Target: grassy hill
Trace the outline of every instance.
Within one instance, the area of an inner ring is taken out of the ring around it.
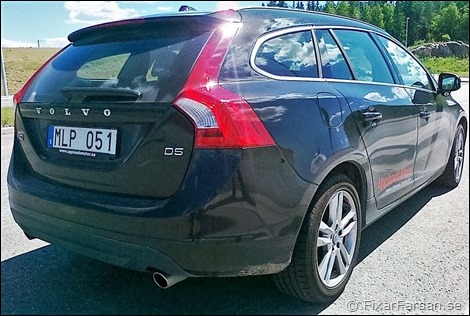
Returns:
[[[10,95],[15,94],[26,82],[42,64],[55,54],[60,48],[2,48],[4,60],[8,91]],[[3,81],[2,79],[1,90],[1,94],[3,97],[4,93]]]

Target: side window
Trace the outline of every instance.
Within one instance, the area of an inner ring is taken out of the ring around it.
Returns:
[[[405,85],[410,86],[431,89],[432,91],[433,87],[426,72],[422,66],[408,53],[403,49],[393,42],[385,38],[378,36],[380,40],[389,54],[399,73]]]
[[[256,54],[255,61],[255,65],[260,69],[272,75],[288,77],[310,77],[318,78],[318,73],[317,64],[315,56],[312,36],[310,31],[299,32],[286,34],[268,40],[262,44]]]
[[[352,75],[343,55],[336,42],[328,30],[316,30],[315,33],[320,51],[322,67],[323,77],[326,78],[342,79],[351,80],[353,79]]]
[[[371,82],[394,83],[392,75],[384,57],[375,43],[367,32],[347,30],[334,30],[334,32],[343,48],[343,49],[349,60],[357,80]]]

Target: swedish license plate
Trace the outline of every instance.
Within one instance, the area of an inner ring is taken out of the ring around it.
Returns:
[[[97,154],[115,156],[116,152],[117,136],[117,129],[80,128],[76,127],[54,126],[48,125],[47,147],[56,149],[61,153],[72,155],[86,156],[91,157],[96,157]]]

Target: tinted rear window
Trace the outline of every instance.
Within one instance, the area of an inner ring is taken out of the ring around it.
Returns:
[[[131,39],[128,33],[120,38],[114,34],[112,40],[100,37],[96,40],[78,41],[67,48],[39,74],[23,98],[23,102],[72,103],[95,102],[117,102],[121,101],[130,102],[152,102],[174,98],[182,87],[197,56],[210,34],[210,29],[200,30],[176,31],[160,29],[154,33],[145,30],[146,38]]]

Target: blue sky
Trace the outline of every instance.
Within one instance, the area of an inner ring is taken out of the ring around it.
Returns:
[[[68,43],[67,38],[68,34],[78,29],[94,24],[138,16],[148,15],[167,12],[176,12],[182,4],[190,5],[200,11],[209,11],[218,9],[239,8],[249,6],[258,6],[269,1],[258,1],[1,1],[1,47],[38,47],[38,40],[40,47],[63,47]]]

